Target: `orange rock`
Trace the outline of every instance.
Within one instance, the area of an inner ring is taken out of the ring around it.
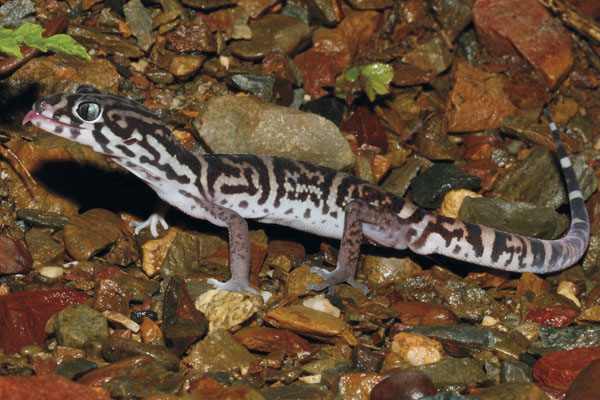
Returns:
[[[473,18],[478,36],[488,50],[498,55],[519,53],[528,61],[541,76],[548,88],[555,88],[567,75],[572,67],[574,58],[569,33],[537,0],[476,0],[473,5]]]
[[[382,14],[375,11],[353,11],[346,15],[339,25],[335,28],[318,30],[313,34],[313,48],[322,52],[328,55],[332,63],[335,72],[339,72],[352,63],[357,56],[366,49],[372,37],[380,26],[383,20]]]
[[[373,373],[347,373],[339,377],[336,389],[336,393],[340,395],[340,397],[345,399],[368,400],[371,390],[380,382],[384,380],[387,377]]]
[[[457,317],[445,306],[438,304],[422,302],[402,302],[391,305],[392,310],[401,312],[401,316],[397,318],[403,323],[412,326],[450,325],[454,325],[457,324]]]
[[[501,76],[482,71],[463,62],[459,62],[455,71],[456,82],[450,95],[450,100],[448,104],[447,116],[449,124],[448,130],[452,132],[472,132],[498,128],[502,119],[507,116],[516,114],[517,110],[503,89],[504,83]]]
[[[4,399],[19,400],[39,399],[50,400],[82,399],[91,400],[111,400],[109,394],[99,392],[85,385],[80,384],[58,375],[46,375],[42,376],[36,376],[26,377],[10,376],[0,377],[0,398]]]
[[[271,352],[279,350],[284,350],[290,356],[295,356],[302,352],[313,352],[315,347],[299,336],[289,331],[263,327],[245,327],[232,336],[241,344],[251,350],[265,352]]]
[[[551,387],[558,388],[563,390],[569,388],[579,373],[594,361],[600,359],[600,347],[595,347],[591,348],[577,348],[572,350],[556,351],[542,357],[533,367],[533,375],[535,379]]]
[[[543,279],[534,274],[528,272],[524,272],[521,276],[518,283],[516,293],[518,298],[521,299],[525,293],[525,292],[529,291],[536,295],[540,293],[544,289],[548,288],[550,285]]]

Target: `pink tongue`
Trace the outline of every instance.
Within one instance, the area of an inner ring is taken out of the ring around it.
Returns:
[[[41,115],[34,110],[30,110],[23,119],[22,124],[26,124],[26,123],[31,121],[35,119]]]

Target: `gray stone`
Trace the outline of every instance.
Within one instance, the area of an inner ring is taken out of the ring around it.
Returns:
[[[466,197],[461,204],[458,215],[459,219],[505,231],[542,239],[557,239],[569,226],[569,219],[564,215],[555,212],[552,208],[537,206],[533,204],[522,202],[512,202],[497,198],[474,198]]]
[[[138,46],[147,52],[154,43],[154,37],[152,33],[152,19],[140,0],[131,0],[123,6],[123,10],[126,18],[126,22],[132,33],[137,38]]]
[[[247,97],[227,95],[216,96],[208,100],[193,123],[203,141],[213,153],[238,154],[259,154],[284,157],[304,161],[337,169],[350,169],[354,164],[355,158],[348,143],[339,130],[332,122],[320,116],[267,103]]]
[[[567,203],[567,196],[564,182],[555,156],[551,151],[535,148],[526,159],[517,163],[497,184],[494,193],[507,200],[517,200],[524,201],[541,206],[546,206],[555,209],[561,205]],[[586,199],[596,190],[597,184],[593,169],[585,164],[585,158],[580,155],[570,157],[583,193]]]
[[[289,55],[293,55],[310,43],[312,32],[308,24],[298,19],[286,15],[276,14],[269,14],[258,20],[251,23],[250,27],[252,31],[252,39],[248,40],[242,40],[231,43],[228,49],[235,55],[245,59],[256,60],[262,58],[265,53],[275,49],[281,49]]]
[[[532,381],[532,368],[527,364],[523,362],[519,361],[503,361],[501,368],[501,382],[528,382]]]

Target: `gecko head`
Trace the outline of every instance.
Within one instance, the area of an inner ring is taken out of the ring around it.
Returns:
[[[75,93],[56,94],[43,97],[34,104],[32,109],[24,118],[23,123],[31,122],[38,127],[50,133],[87,146],[98,152],[116,159],[136,158],[140,144],[145,141],[144,135],[153,132],[158,135],[171,135],[170,130],[155,114],[142,105],[134,101],[123,97],[100,91],[90,86],[80,86]]]

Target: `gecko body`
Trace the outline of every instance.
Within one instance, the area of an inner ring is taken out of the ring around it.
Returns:
[[[109,157],[148,184],[164,201],[195,218],[207,220],[229,230],[231,279],[226,282],[209,281],[219,289],[242,291],[255,291],[249,286],[250,244],[246,219],[286,226],[326,237],[342,239],[337,268],[332,272],[319,268],[312,269],[324,279],[323,284],[310,286],[315,290],[328,288],[331,294],[334,284],[346,282],[365,291],[367,287],[353,280],[363,235],[374,244],[399,249],[408,249],[419,254],[438,254],[471,263],[508,271],[546,273],[565,269],[580,259],[588,245],[590,228],[588,216],[575,174],[554,124],[550,123],[557,148],[557,154],[565,177],[571,211],[571,224],[566,236],[556,240],[542,240],[505,232],[428,212],[374,185],[333,169],[278,157],[251,155],[196,155],[185,149],[156,115],[137,102],[87,86],[80,86],[76,92],[47,96],[37,101],[24,120],[48,132],[85,145]]]

